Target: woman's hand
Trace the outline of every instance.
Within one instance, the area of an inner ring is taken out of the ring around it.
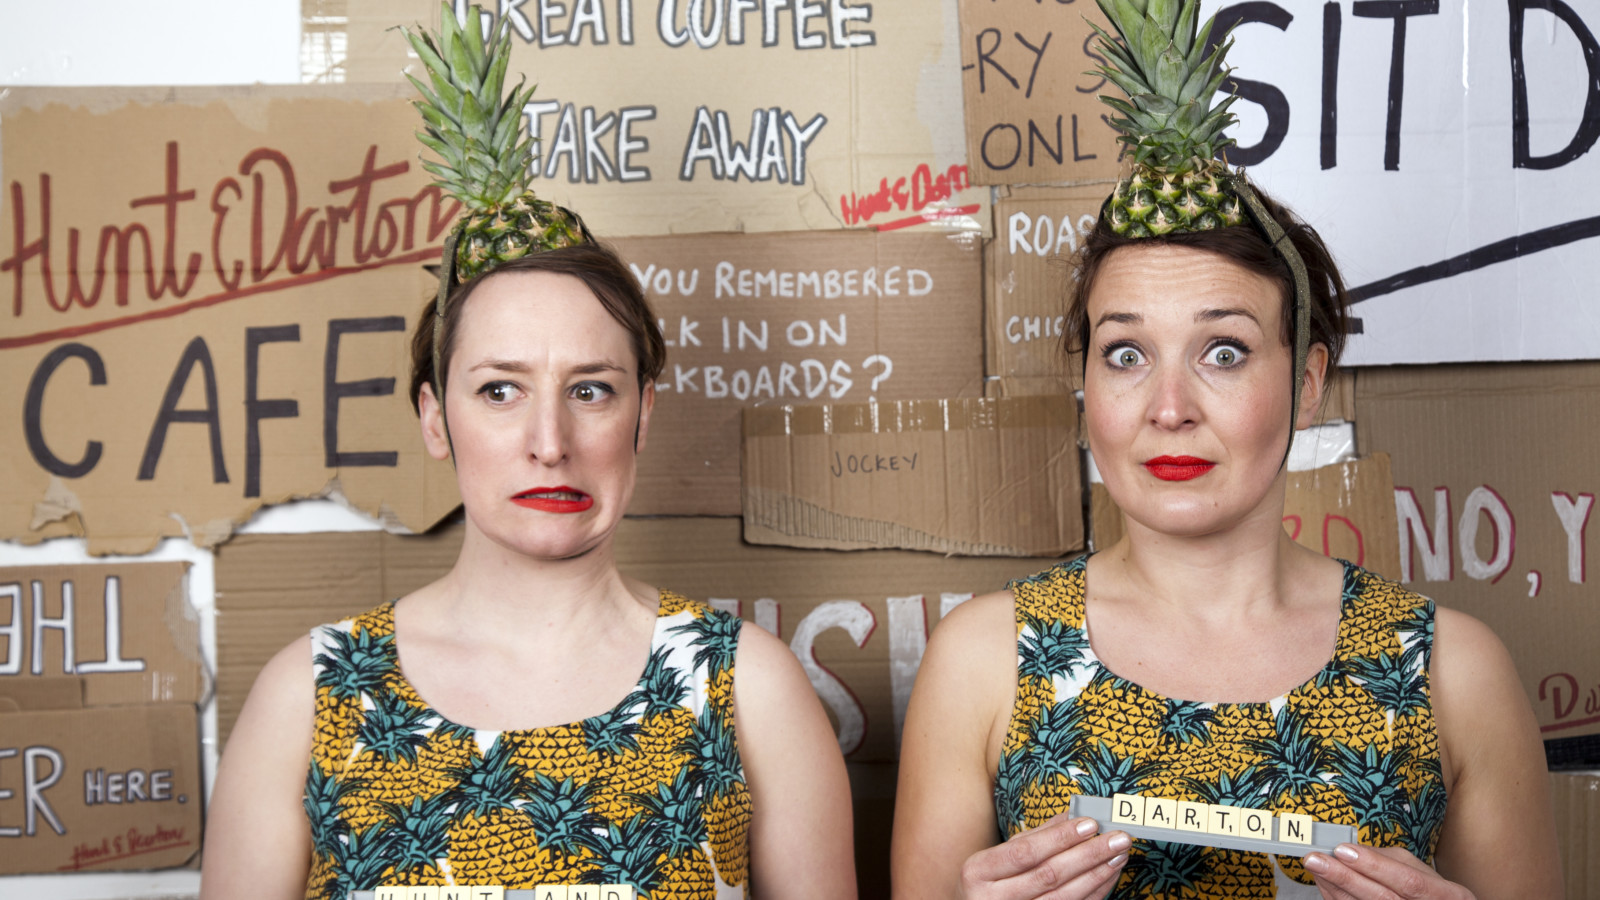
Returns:
[[[985,849],[970,856],[962,867],[961,884],[964,896],[970,900],[1097,900],[1109,894],[1128,859],[1131,838],[1121,830],[1097,837],[1098,824],[1090,818],[1072,818],[1062,813],[1039,827],[1017,835],[1003,844]]]
[[[1322,896],[1328,900],[1402,900],[1471,900],[1473,893],[1461,885],[1446,880],[1403,848],[1376,848],[1341,843],[1332,854],[1312,853],[1305,858],[1304,865],[1315,877]]]

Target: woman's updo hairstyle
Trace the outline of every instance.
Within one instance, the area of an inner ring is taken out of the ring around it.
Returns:
[[[471,294],[485,281],[506,274],[521,272],[545,272],[573,276],[585,284],[617,322],[629,333],[634,352],[640,390],[659,376],[665,364],[665,345],[659,325],[633,273],[612,250],[595,242],[534,253],[504,263],[458,286],[447,299],[442,318],[436,315],[436,299],[428,299],[412,336],[410,400],[418,412],[421,386],[434,383],[441,392],[445,387],[462,313]],[[438,381],[434,371],[434,329],[441,326]]]
[[[1213,253],[1279,284],[1282,298],[1282,341],[1292,346],[1294,284],[1291,269],[1257,228],[1248,223],[1214,230],[1178,233],[1161,236],[1132,238],[1116,235],[1103,214],[1075,259],[1073,283],[1067,289],[1067,309],[1062,334],[1063,349],[1068,353],[1081,352],[1086,365],[1089,349],[1090,323],[1087,305],[1099,272],[1113,251],[1129,246],[1179,246]],[[1345,347],[1349,324],[1349,296],[1334,260],[1316,230],[1256,187],[1255,194],[1283,229],[1304,262],[1309,277],[1310,344],[1321,343],[1329,349],[1329,374],[1335,370]]]

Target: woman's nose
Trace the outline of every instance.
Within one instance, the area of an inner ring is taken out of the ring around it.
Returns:
[[[527,425],[527,452],[537,461],[547,466],[554,466],[566,459],[570,448],[570,416],[566,405],[558,398],[550,398],[532,404]]]
[[[1185,367],[1178,365],[1158,366],[1152,381],[1152,391],[1148,413],[1151,422],[1161,428],[1174,430],[1184,428],[1198,420],[1198,409],[1195,400],[1194,374]]]

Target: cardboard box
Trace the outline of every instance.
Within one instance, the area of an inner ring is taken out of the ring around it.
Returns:
[[[262,505],[337,491],[354,506],[399,528],[425,530],[458,503],[450,466],[426,456],[408,399],[408,330],[438,282],[426,271],[459,205],[442,199],[418,165],[409,87],[256,88],[13,88],[0,101],[0,138],[8,213],[0,218],[0,296],[9,313],[0,329],[0,418],[18,424],[0,436],[0,536],[30,543],[61,535],[87,536],[91,553],[143,553],[165,536],[188,536],[201,546],[215,546]]]
[[[1112,112],[1096,98],[1099,91],[1117,89],[1093,71],[1102,60],[1093,54],[1088,16],[1106,28],[1104,16],[1091,7],[1056,3],[996,4],[989,0],[960,0],[962,87],[969,173],[976,184],[1013,184],[1079,181],[1117,177],[1120,146],[1113,130],[1102,117]]]
[[[739,520],[728,518],[625,519],[616,534],[615,559],[625,573],[690,596],[708,599],[779,635],[794,649],[839,731],[841,746],[852,763],[895,760],[898,730],[931,625],[949,608],[973,594],[1001,590],[1010,579],[1038,572],[1059,561],[1052,558],[957,558],[894,550],[845,554],[742,544]],[[462,531],[455,525],[420,537],[383,534],[242,535],[221,548],[217,557],[218,733],[224,743],[257,671],[273,654],[312,626],[371,608],[441,576],[455,562]]]
[[[1600,898],[1600,775],[1551,773],[1550,784],[1566,884],[1565,896],[1571,900]]]
[[[744,410],[743,505],[746,542],[835,549],[897,548],[967,555],[1048,556],[1082,549],[1083,533],[1076,405],[1070,396],[999,399],[976,398],[810,406],[748,407]]]
[[[618,239],[613,243],[645,287],[668,342],[667,366],[657,384],[657,404],[630,512],[635,515],[739,515],[740,409],[749,405],[975,396],[982,392],[981,255],[975,241],[928,234],[835,231],[774,234],[728,234]]]
[[[186,563],[124,563],[112,565],[56,566],[0,569],[0,648],[0,832],[11,852],[0,854],[0,874],[162,868],[183,865],[198,853],[201,837],[202,784],[196,703],[203,691],[197,624],[186,600]]]
[[[1388,456],[1376,453],[1362,459],[1289,474],[1283,526],[1299,544],[1329,556],[1346,559],[1390,579],[1396,579],[1401,566],[1395,535],[1395,513],[1391,499],[1393,489]],[[1123,531],[1122,515],[1103,484],[1091,485],[1091,514],[1093,542],[1096,549],[1105,549],[1121,538]]]
[[[1600,733],[1600,623],[1587,561],[1600,530],[1588,530],[1600,479],[1592,448],[1600,431],[1600,362],[1363,369],[1356,382],[1358,437],[1363,452],[1386,452],[1393,462],[1401,580],[1444,605],[1467,612],[1488,624],[1509,648],[1552,755],[1567,756],[1557,742],[1586,740],[1588,765],[1600,762],[1593,736]]]
[[[1069,378],[1073,384],[1081,383],[1082,363],[1078,358],[1067,359],[1062,342],[1068,295],[1073,283],[1075,258],[1098,219],[1099,210],[1113,185],[1101,183],[1063,188],[1011,188],[994,206],[993,263],[986,278],[988,355],[987,374],[1012,379]]]

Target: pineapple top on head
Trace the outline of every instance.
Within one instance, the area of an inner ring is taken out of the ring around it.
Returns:
[[[454,259],[444,259],[446,274],[453,266],[455,282],[463,282],[507,260],[532,253],[591,241],[580,219],[569,211],[537,197],[529,190],[532,138],[522,132],[523,110],[535,88],[522,82],[501,97],[510,59],[511,39],[508,20],[502,18],[493,35],[485,38],[475,24],[483,19],[478,6],[469,7],[467,28],[459,24],[450,3],[442,4],[440,32],[401,30],[428,72],[428,83],[407,73],[407,77],[424,98],[414,102],[426,124],[415,136],[441,159],[422,161],[424,169],[437,177],[435,184],[462,202],[467,210],[445,247],[454,246]],[[449,282],[441,281],[441,294]]]
[[[1096,0],[1119,37],[1115,38],[1091,22],[1100,39],[1099,48],[1109,60],[1097,70],[1128,95],[1128,100],[1102,95],[1100,99],[1119,113],[1109,121],[1132,152],[1134,170],[1120,181],[1106,208],[1110,224],[1118,235],[1137,237],[1213,229],[1244,222],[1239,202],[1231,189],[1234,176],[1217,155],[1234,141],[1222,132],[1237,120],[1228,110],[1236,97],[1228,96],[1214,106],[1211,102],[1229,73],[1222,64],[1231,39],[1206,51],[1215,16],[1198,25],[1199,0]]]

